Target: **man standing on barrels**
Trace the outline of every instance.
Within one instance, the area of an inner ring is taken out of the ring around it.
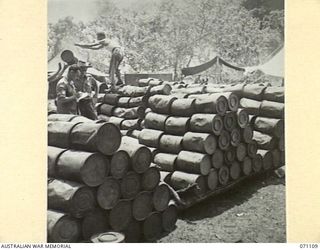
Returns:
[[[123,48],[122,48],[117,41],[107,39],[105,33],[103,32],[98,32],[97,35],[97,42],[90,44],[80,44],[76,43],[75,46],[76,46],[87,49],[98,50],[104,48],[108,49],[111,53],[111,57],[109,69],[109,75],[111,83],[111,90],[115,90],[115,79],[114,75],[116,75],[117,79],[117,85],[119,85],[123,84],[119,68],[121,62],[122,62],[124,55]]]
[[[56,88],[57,96],[56,102],[57,106],[57,113],[64,114],[80,114],[90,119],[95,120],[98,118],[95,112],[92,97],[92,86],[90,83],[90,79],[87,79],[86,74],[85,76],[86,68],[83,66],[76,64],[70,66],[68,72],[67,77],[62,78],[58,83]]]

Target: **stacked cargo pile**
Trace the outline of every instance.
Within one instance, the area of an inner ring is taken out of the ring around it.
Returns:
[[[141,85],[146,85],[144,86],[130,86],[128,85],[118,89],[116,93],[108,93],[103,95],[99,100],[100,101],[96,106],[97,111],[99,119],[105,121],[115,124],[118,128],[122,130],[126,130],[141,129],[141,123],[143,118],[144,118],[147,101],[149,97],[155,94],[161,94],[168,95],[171,91],[171,87],[167,84],[163,84],[163,81],[149,79],[145,84],[142,84],[145,80],[141,80]]]
[[[138,139],[140,143],[149,147],[153,150],[155,166],[161,169],[161,179],[173,188],[183,198],[198,197],[200,199],[241,181],[254,174],[281,166],[279,151],[272,149],[261,138],[259,133],[272,131],[279,136],[283,131],[281,121],[271,129],[275,121],[267,122],[267,125],[260,125],[266,123],[265,119],[248,116],[247,107],[239,108],[239,101],[238,94],[241,98],[248,88],[243,85],[230,86],[218,87],[206,86],[205,89],[196,89],[200,86],[192,88],[173,88],[173,95],[153,95],[148,100],[148,107],[143,124],[144,128],[140,131],[133,131],[129,135]],[[180,84],[172,83],[173,87]],[[199,94],[191,94],[199,91]],[[204,91],[213,93],[203,93]]]
[[[159,170],[150,166],[152,158],[150,150],[133,139],[128,137],[122,137],[119,129],[113,123],[95,122],[79,116],[71,115],[49,115],[48,130],[48,173],[49,177],[48,186],[48,242],[71,242],[88,241],[91,237],[103,232],[110,231],[122,232],[125,236],[125,242],[137,242],[143,240],[153,240],[157,238],[165,231],[169,231],[174,228],[177,217],[176,207],[170,201],[170,191],[167,185],[159,182],[160,178]]]
[[[279,87],[252,85],[246,85],[243,89],[243,97],[240,101],[240,106],[246,110],[250,115],[250,123],[254,130],[253,135],[253,139],[257,142],[258,152],[264,159],[266,158],[273,162],[273,167],[279,167],[285,165],[285,155],[284,132],[284,87]]]
[[[198,196],[203,196],[209,191],[215,190],[218,186],[222,187],[244,175],[250,175],[254,171],[261,171],[261,163],[256,158],[256,145],[252,140],[252,131],[249,125],[249,118],[245,111],[238,109],[238,101],[237,96],[230,93],[223,94],[201,95],[191,95],[187,98],[177,98],[173,96],[156,95],[149,98],[148,103],[151,111],[147,113],[144,122],[145,128],[139,132],[135,131],[132,135],[138,138],[140,143],[156,149],[154,162],[161,170],[162,179],[174,189],[179,192],[186,190],[190,190]]]
[[[244,109],[250,116],[250,125],[253,129],[253,140],[257,142],[258,153],[262,158],[268,168],[276,167],[275,168],[283,166],[285,162],[284,127],[284,88],[280,87],[270,86],[266,84],[236,84],[234,85],[207,87],[207,92],[218,93],[225,91],[230,91],[241,97],[240,102],[240,107]]]

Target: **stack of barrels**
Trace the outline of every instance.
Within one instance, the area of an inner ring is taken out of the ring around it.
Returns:
[[[141,130],[141,124],[143,118],[144,118],[147,101],[149,96],[156,94],[163,94],[168,95],[171,91],[171,87],[167,84],[163,84],[163,81],[155,80],[147,80],[150,85],[144,86],[133,86],[127,85],[119,89],[118,89],[116,93],[107,93],[102,96],[96,106],[98,117],[101,120],[115,124],[119,129],[125,131],[129,130],[130,131],[136,129]]]
[[[150,166],[152,155],[148,148],[139,144],[137,140],[121,135],[119,128],[114,124],[107,122],[95,122],[80,116],[70,115],[59,115],[55,114],[49,116],[48,129],[48,223],[48,242],[87,242],[93,237],[97,240],[96,234],[111,231],[124,233],[126,242],[137,242],[147,240],[155,240],[165,231],[174,229],[177,218],[177,211],[175,205],[170,201],[171,197],[170,191],[167,185],[160,182],[160,174],[158,169]]]
[[[140,131],[134,130],[129,135],[139,140],[140,143],[152,149],[154,157],[153,162],[161,171],[161,179],[176,191],[182,195],[186,190],[199,197],[204,196],[254,174],[278,167],[283,164],[281,160],[280,146],[283,134],[283,122],[272,120],[277,117],[267,118],[248,116],[253,113],[244,105],[240,105],[246,92],[254,92],[255,86],[246,87],[243,83],[238,85],[225,87],[207,86],[203,89],[199,86],[185,89],[181,92],[174,88],[171,95],[155,95],[148,98],[148,106],[145,117],[142,123],[143,129]],[[279,149],[271,149],[263,136],[268,133],[277,138]],[[273,108],[266,106],[264,114],[271,111],[270,117],[274,112]],[[269,95],[264,85],[263,95]],[[274,91],[271,86],[270,92]],[[251,94],[255,96],[256,92]]]
[[[250,123],[254,130],[253,135],[253,139],[257,142],[258,152],[263,158],[266,161],[272,161],[272,165],[270,162],[270,166],[279,167],[285,165],[285,154],[284,131],[284,88],[280,87],[257,85],[247,85],[243,87],[243,97],[240,101],[240,106],[246,110],[250,115]]]

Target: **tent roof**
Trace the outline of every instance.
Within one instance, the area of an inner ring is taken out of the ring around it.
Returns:
[[[269,60],[263,64],[262,64],[255,66],[250,67],[246,67],[246,72],[251,72],[256,70],[260,70],[264,73],[268,75],[284,78],[284,47],[282,46],[273,53],[271,55]]]

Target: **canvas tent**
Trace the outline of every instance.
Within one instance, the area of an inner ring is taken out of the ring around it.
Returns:
[[[252,72],[258,70],[262,71],[263,73],[271,76],[284,78],[284,47],[282,46],[273,52],[265,61],[265,62],[259,65],[245,68],[246,72]]]

